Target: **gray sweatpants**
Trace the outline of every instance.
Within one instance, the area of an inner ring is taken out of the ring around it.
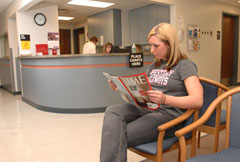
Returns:
[[[158,136],[158,131],[157,127],[162,124],[167,122],[177,117],[167,113],[164,109],[152,110],[143,108],[130,104],[120,104],[118,105],[113,105],[107,108],[105,112],[105,116],[104,118],[102,130],[102,136],[100,156],[100,162],[127,162],[127,147],[135,146],[141,144],[151,142],[156,140]],[[169,137],[174,135],[174,131],[180,128],[182,126],[180,125],[166,131],[165,138]]]

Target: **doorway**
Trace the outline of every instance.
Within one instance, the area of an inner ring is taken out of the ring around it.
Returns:
[[[71,32],[70,29],[61,29],[59,30],[60,36],[60,54],[71,54],[71,44],[70,42],[71,38],[70,34],[71,36]]]
[[[74,52],[75,54],[79,54],[82,53],[83,50],[83,46],[85,42],[85,38],[84,33],[85,35],[84,28],[77,28],[79,29],[74,29]]]
[[[227,86],[233,86],[237,85],[237,80],[238,54],[238,42],[239,24],[239,17],[237,16],[232,15],[224,13],[222,19],[222,47],[221,66],[221,83],[222,83]]]

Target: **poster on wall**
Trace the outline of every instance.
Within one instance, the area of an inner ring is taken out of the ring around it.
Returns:
[[[184,17],[182,15],[178,15],[177,18],[177,27],[178,39],[181,44],[184,40]]]
[[[199,42],[200,34],[200,27],[196,25],[188,25],[187,30],[188,39],[187,42],[187,49],[190,51],[196,51],[200,50],[200,40]]]
[[[179,28],[178,33],[178,38],[179,42],[183,42],[184,38],[184,30],[180,30]]]
[[[48,32],[48,46],[49,54],[51,55],[55,55],[60,54],[59,47],[59,33],[57,32]]]
[[[177,25],[178,29],[184,29],[184,17],[182,15],[178,15],[177,18]]]
[[[20,34],[21,45],[21,49],[24,50],[29,50],[30,48],[30,35],[28,34]]]
[[[20,55],[30,55],[30,35],[28,34],[20,34],[20,40],[21,44]]]
[[[188,50],[191,51],[198,51],[200,48],[200,44],[198,39],[188,39],[187,46]]]
[[[197,26],[188,26],[188,37],[191,38],[200,38],[200,28]]]

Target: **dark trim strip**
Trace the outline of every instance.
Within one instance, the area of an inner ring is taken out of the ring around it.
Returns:
[[[21,91],[16,91],[12,93],[14,94],[12,95],[21,95]]]
[[[63,109],[65,108],[60,108],[50,107],[39,105],[23,97],[22,96],[22,101],[23,101],[35,108],[42,111],[57,113],[72,114],[76,114],[93,113],[100,113],[105,112],[106,107],[92,108],[67,108]]]
[[[14,95],[20,95],[21,93],[21,91],[15,91],[13,92],[8,89],[5,87],[1,85],[0,88],[1,88],[10,93]]]

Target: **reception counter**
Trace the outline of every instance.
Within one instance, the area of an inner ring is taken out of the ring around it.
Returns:
[[[48,56],[28,56],[20,57],[21,65],[22,93],[22,100],[38,109],[51,112],[62,113],[88,113],[103,112],[107,106],[119,103],[124,103],[118,92],[114,92],[108,87],[107,79],[103,76],[102,72],[106,72],[117,75],[127,75],[145,72],[147,68],[152,62],[153,56],[148,54],[143,54],[144,62],[144,66],[142,67],[129,68],[128,59],[128,53],[116,54],[107,55],[103,54],[89,55],[70,55]]]

